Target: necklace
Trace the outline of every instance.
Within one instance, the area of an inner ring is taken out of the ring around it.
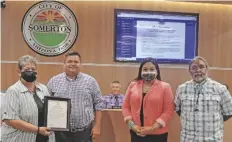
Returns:
[[[155,81],[151,84],[146,84],[148,85],[144,84],[143,85],[143,89],[142,87],[143,93],[145,93],[149,92],[150,89],[153,85]]]
[[[150,87],[145,87],[147,88],[143,88],[143,93],[147,93],[150,89]]]

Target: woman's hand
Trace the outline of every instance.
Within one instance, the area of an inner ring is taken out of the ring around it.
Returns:
[[[144,126],[146,127],[141,127],[140,130],[140,134],[145,135],[146,135],[150,134],[154,132],[154,130],[152,126]]]
[[[136,133],[140,133],[140,126],[136,125],[134,125],[134,127],[133,125],[131,129]]]
[[[134,125],[132,128],[132,129],[137,135],[142,137],[147,136],[142,134],[141,133],[141,127],[137,125]]]
[[[44,136],[48,136],[51,135],[52,131],[51,133],[50,128],[44,127],[40,127],[37,129],[39,129],[38,133]]]

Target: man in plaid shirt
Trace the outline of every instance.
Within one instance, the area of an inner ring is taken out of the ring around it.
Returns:
[[[204,58],[197,56],[199,57],[195,57],[190,63],[189,68],[190,75],[191,73],[192,80],[186,82],[180,85],[177,90],[177,94],[175,97],[175,109],[181,120],[181,142],[223,142],[223,125],[224,121],[228,120],[232,115],[232,98],[227,88],[223,85],[207,77],[208,68],[208,64]]]
[[[50,92],[54,96],[59,97],[70,98],[71,100],[70,128],[70,131],[65,132],[57,131],[55,132],[55,136],[56,142],[90,142],[98,136],[100,135],[101,112],[103,108],[102,99],[102,95],[99,86],[97,82],[93,77],[81,72],[81,55],[77,52],[69,52],[65,55],[64,64],[64,72],[53,77],[48,82],[47,86]]]

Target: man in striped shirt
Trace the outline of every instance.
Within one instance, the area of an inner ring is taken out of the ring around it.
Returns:
[[[70,124],[71,130],[68,132],[56,132],[55,134],[56,138],[56,142],[91,142],[92,138],[94,139],[96,136],[100,134],[100,123],[101,119],[102,103],[101,92],[96,80],[92,77],[84,73],[80,72],[81,62],[81,55],[77,52],[70,52],[65,55],[64,64],[64,73],[59,74],[55,76],[50,79],[47,86],[49,90],[54,96],[60,97],[71,98],[71,107]]]

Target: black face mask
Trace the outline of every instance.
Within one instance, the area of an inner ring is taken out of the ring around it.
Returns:
[[[21,76],[25,81],[30,82],[34,82],[35,81],[37,77],[36,78],[37,72],[31,71],[23,71],[25,72],[21,72]]]

